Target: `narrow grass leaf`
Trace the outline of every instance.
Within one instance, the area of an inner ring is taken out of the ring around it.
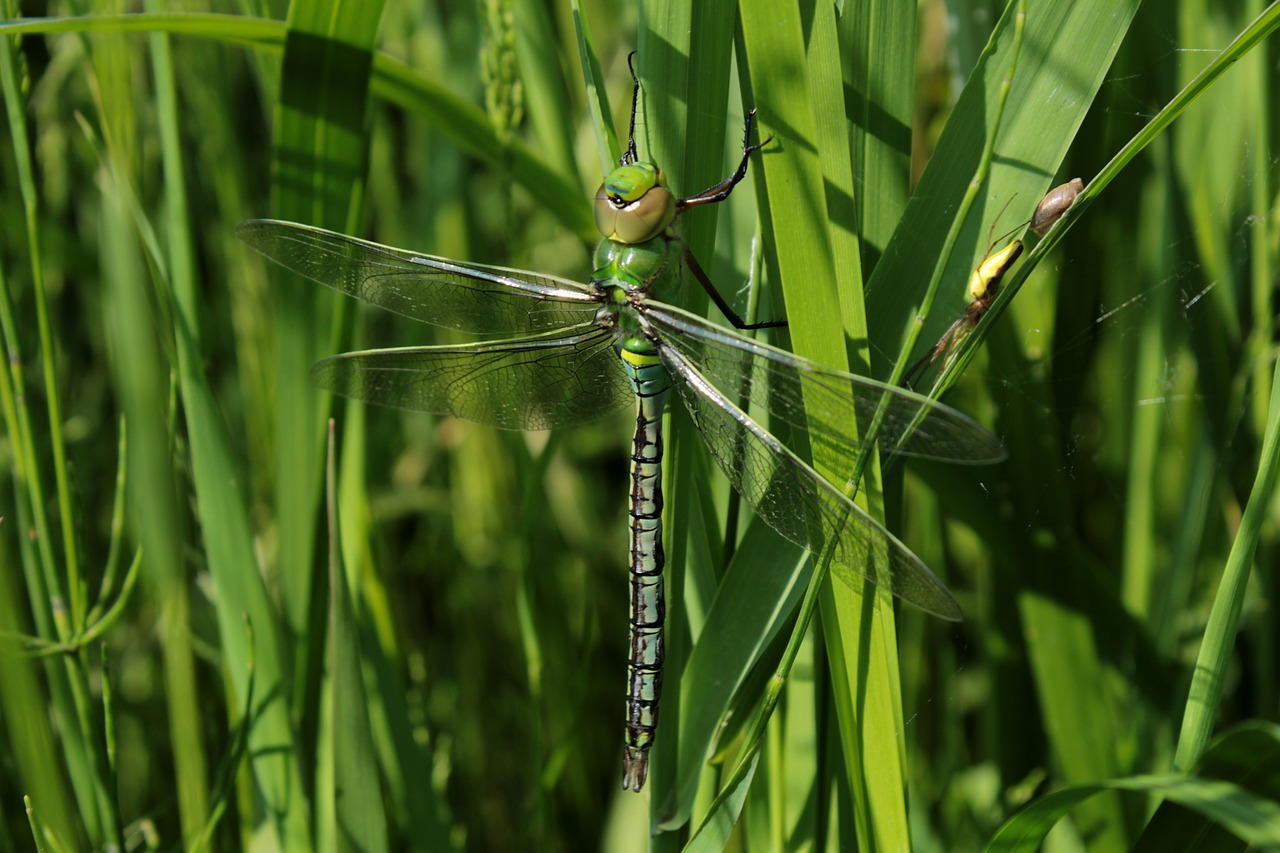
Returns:
[[[1280,804],[1277,769],[1280,765],[1280,733],[1274,726],[1251,724],[1229,731],[1204,753],[1197,775],[1136,776],[1066,789],[1039,798],[1004,824],[985,849],[989,851],[1037,851],[1051,828],[1073,808],[1104,790],[1128,791],[1155,795],[1194,813],[1196,818],[1157,813],[1150,836],[1140,845],[1140,849],[1170,849],[1148,845],[1162,838],[1184,850],[1222,850],[1206,822],[1215,823],[1249,844],[1267,850],[1280,849]],[[1180,834],[1175,837],[1168,831],[1175,827]]]
[[[1236,641],[1245,591],[1261,531],[1273,504],[1277,479],[1280,474],[1280,366],[1276,367],[1273,378],[1269,419],[1256,479],[1239,525],[1205,631],[1188,696],[1174,766],[1181,769],[1190,767],[1196,760],[1208,739],[1218,713],[1231,650]]]
[[[351,233],[357,229],[366,155],[369,85],[381,3],[356,4],[318,1],[291,4],[280,84],[273,162],[273,214],[280,218]],[[329,400],[307,379],[312,364],[331,352],[335,311],[347,310],[334,293],[293,276],[286,276],[273,291],[279,378],[276,394],[275,479],[280,548],[277,567],[285,624],[296,643],[291,653],[296,665],[292,699],[304,739],[314,738],[323,656],[323,573],[317,571],[314,551],[321,489],[322,427]]]
[[[1252,794],[1274,803],[1280,803],[1280,730],[1272,723],[1252,722],[1235,726],[1216,739],[1202,755],[1194,771],[1197,776],[1235,784]],[[1201,850],[1220,850],[1235,845],[1243,849],[1243,835],[1232,837],[1226,824],[1212,822],[1203,815],[1174,800],[1160,803],[1133,849],[1141,851],[1154,851],[1181,848],[1190,839],[1196,839]],[[1252,823],[1263,816],[1242,810],[1238,813],[1239,819]]]
[[[746,771],[734,785],[721,793],[711,811],[711,818],[703,823],[688,844],[681,849],[686,853],[718,853],[727,849],[730,845],[733,830],[754,778],[759,759],[759,753],[752,758]]]
[[[139,383],[136,394],[149,410],[138,413],[155,433],[135,436],[135,445],[147,446],[149,479],[139,490],[147,496],[139,515],[144,531],[143,543],[148,553],[148,564],[154,556],[162,570],[154,573],[157,596],[162,603],[163,652],[177,786],[184,841],[189,845],[209,819],[209,769],[203,747],[205,737],[200,723],[201,691],[197,684],[189,591],[185,576],[181,534],[185,528],[173,512],[180,504],[175,487],[173,436],[168,433],[168,400],[173,390],[168,380],[173,370],[155,376],[153,372],[165,362],[155,344],[151,368],[139,364],[141,376],[158,382],[148,390]],[[193,289],[196,277],[193,239],[180,130],[180,118],[173,61],[168,35],[156,33],[150,37],[165,175],[164,186],[167,198],[167,266],[172,280],[183,279],[185,289]],[[152,325],[134,325],[134,337],[144,338],[135,331]],[[170,507],[156,506],[157,501],[172,500]],[[163,304],[168,306],[173,295],[166,292]]]
[[[612,119],[612,113],[598,54],[593,43],[589,23],[579,0],[573,0],[572,5],[583,76],[586,84],[586,103],[595,133],[602,177],[608,175],[619,161],[622,150]]]
[[[567,90],[561,64],[564,60],[557,48],[547,6],[532,0],[514,0],[512,10],[514,27],[515,51],[519,59],[519,84],[522,94],[525,112],[539,142],[539,159],[548,167],[552,168],[569,184],[577,179],[577,169],[573,158],[574,146],[570,131],[574,123],[571,117],[576,109],[576,101]]]
[[[837,369],[848,369],[846,333],[858,338],[858,328],[847,328],[841,305],[849,306],[848,322],[858,323],[861,313],[837,291],[836,282],[851,274],[857,253],[840,252],[842,269],[837,272],[828,223],[823,142],[845,151],[848,143],[843,122],[832,125],[816,118],[830,110],[843,111],[843,80],[836,50],[835,22],[829,11],[817,10],[813,22],[802,22],[797,14],[782,14],[771,4],[749,3],[742,6],[742,30],[753,94],[759,104],[763,129],[777,133],[783,156],[764,158],[763,187],[768,202],[770,271],[781,281],[787,307],[788,328],[796,353]],[[855,793],[855,826],[867,844],[873,837],[893,847],[906,844],[905,806],[900,795],[901,750],[894,742],[901,715],[897,694],[892,609],[878,606],[879,596],[864,599],[842,585],[838,590],[824,582],[822,599],[823,623],[839,696],[836,700],[847,774],[856,788],[856,778],[877,778],[877,789]],[[849,477],[848,459],[814,458],[819,473],[841,484]],[[838,170],[829,176],[835,187],[847,189],[848,181]],[[866,491],[878,493],[875,470],[867,471]],[[890,746],[865,752],[864,746],[875,743]]]
[[[703,766],[719,735],[719,728],[736,692],[778,632],[786,626],[809,578],[807,555],[759,522],[750,526],[726,572],[681,678],[682,713],[679,719],[680,762],[676,778],[676,807],[662,816],[664,827],[675,828],[688,820]],[[792,573],[782,570],[791,565]]]
[[[337,496],[334,427],[330,420],[327,489],[329,544],[329,663],[327,700],[330,705],[328,738],[333,763],[332,786],[323,794],[328,801],[323,811],[334,823],[332,839],[336,850],[379,853],[388,849],[386,823],[363,675],[360,635],[343,564]]]

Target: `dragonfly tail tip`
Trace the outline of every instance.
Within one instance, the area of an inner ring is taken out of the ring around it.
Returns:
[[[648,751],[629,746],[624,750],[624,769],[623,788],[637,793],[641,791],[647,778],[648,758]]]

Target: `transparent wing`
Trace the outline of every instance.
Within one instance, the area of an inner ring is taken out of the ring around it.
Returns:
[[[346,353],[320,361],[311,372],[317,384],[338,394],[376,404],[454,416],[504,429],[543,430],[588,422],[618,408],[634,398],[610,333],[588,324],[577,328],[533,337],[458,346],[412,347]]]
[[[595,292],[586,285],[556,277],[417,254],[306,225],[274,220],[249,220],[237,226],[237,235],[260,253],[302,276],[367,302],[426,323],[479,334],[531,334],[592,321],[599,305]]]
[[[867,428],[884,394],[891,396],[878,439],[882,448],[902,455],[967,464],[986,464],[1006,459],[1005,449],[995,436],[971,418],[950,407],[903,388],[833,369],[771,346],[752,341],[676,307],[648,300],[641,311],[665,344],[693,366],[728,400],[744,400],[768,410],[771,426],[783,422],[807,433],[816,455],[820,447],[828,447],[852,460],[860,445],[855,435]]]
[[[664,343],[659,351],[675,385],[714,458],[736,490],[753,506],[757,515],[787,539],[818,554],[827,542],[834,542],[832,572],[843,581],[857,588],[864,577],[924,611],[955,621],[962,619],[962,610],[945,586],[903,543],[747,415],[703,376],[680,352]]]

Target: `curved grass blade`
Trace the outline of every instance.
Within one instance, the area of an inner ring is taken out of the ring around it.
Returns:
[[[536,333],[583,323],[595,317],[598,297],[587,286],[567,279],[506,268],[445,259],[369,242],[331,231],[293,222],[259,219],[240,223],[235,233],[258,252],[302,276],[369,303],[433,325],[474,333]]]
[[[392,348],[346,353],[319,361],[312,370],[312,378],[322,387],[342,395],[378,405],[454,416],[503,429],[542,430],[587,423],[634,401],[634,396],[613,346],[615,336],[609,331],[590,324],[535,337],[457,346]]]
[[[689,359],[665,340],[659,347],[663,362],[713,456],[734,488],[754,507],[756,514],[785,538],[817,553],[825,548],[833,552],[832,571],[845,583],[860,589],[865,578],[924,611],[952,621],[962,620],[962,611],[952,595],[915,554],[857,504],[754,421],[702,375]]]
[[[1006,459],[1005,449],[994,435],[967,415],[912,391],[825,366],[780,349],[730,333],[693,314],[662,303],[646,301],[644,314],[662,334],[665,344],[674,349],[726,397],[746,399],[768,411],[772,422],[781,422],[808,433],[810,442],[834,448],[837,455],[854,456],[862,445],[849,428],[853,424],[869,424],[884,395],[889,395],[879,433],[883,448],[895,454],[962,464],[990,464]]]

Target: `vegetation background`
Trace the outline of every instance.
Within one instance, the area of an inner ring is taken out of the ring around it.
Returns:
[[[9,361],[0,375],[5,488],[0,494],[0,850],[167,849],[1036,849],[1050,827],[1048,850],[1237,849],[1280,844],[1277,625],[1275,307],[1278,238],[1275,8],[1255,1],[1026,0],[1024,31],[1000,3],[601,3],[31,3],[5,3],[0,39],[6,150],[0,164],[0,328]],[[343,349],[443,341],[448,337],[278,274],[233,237],[239,220],[272,214],[435,254],[584,278],[594,240],[588,203],[608,162],[604,115],[624,128],[632,49],[645,87],[640,144],[685,195],[723,177],[739,146],[742,108],[754,106],[770,143],[731,202],[681,223],[698,257],[733,299],[790,322],[773,340],[821,361],[884,377],[922,354],[964,308],[963,285],[996,234],[1024,220],[1047,188],[1080,174],[1090,188],[1055,231],[1031,250],[947,372],[948,402],[990,424],[1011,452],[1001,467],[948,469],[915,463],[872,473],[864,491],[960,599],[968,618],[956,626],[830,585],[753,765],[732,776],[743,732],[783,651],[806,579],[804,558],[739,509],[687,423],[673,415],[669,481],[670,663],[653,775],[642,797],[619,790],[626,630],[625,493],[629,413],[561,434],[522,434],[327,400],[307,382],[311,362]],[[339,538],[330,539],[323,500],[325,420],[336,414]],[[932,280],[939,298],[904,347]]]

